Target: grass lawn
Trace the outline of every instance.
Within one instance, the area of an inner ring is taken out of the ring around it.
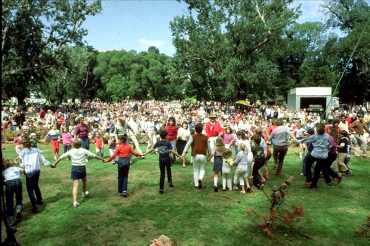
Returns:
[[[72,182],[70,178],[71,165],[66,159],[62,160],[55,170],[43,165],[41,169],[40,185],[44,203],[39,207],[39,214],[33,214],[26,190],[25,176],[22,176],[23,186],[23,201],[24,205],[23,218],[14,226],[17,230],[15,235],[18,242],[23,245],[149,245],[151,240],[163,234],[176,241],[178,245],[337,245],[370,245],[369,237],[357,234],[358,227],[365,222],[370,210],[370,159],[356,158],[353,154],[350,166],[354,174],[344,177],[339,185],[335,179],[329,187],[320,178],[316,192],[306,188],[304,176],[300,176],[301,164],[297,148],[290,148],[286,157],[281,177],[273,176],[273,160],[269,160],[270,176],[264,190],[269,197],[272,192],[271,186],[280,186],[288,175],[295,175],[283,203],[278,210],[278,216],[284,220],[283,213],[295,206],[303,206],[305,214],[300,221],[293,221],[289,228],[282,221],[277,221],[270,237],[264,235],[256,224],[261,222],[262,218],[253,214],[248,214],[247,209],[252,208],[258,213],[263,215],[269,211],[270,203],[264,192],[253,187],[252,192],[244,195],[234,191],[213,192],[213,178],[212,165],[208,162],[202,190],[194,190],[192,167],[187,159],[187,167],[183,168],[179,159],[172,167],[174,188],[165,187],[165,194],[159,194],[159,179],[158,156],[152,153],[144,159],[134,157],[129,176],[128,191],[129,195],[126,199],[117,195],[117,166],[94,159],[87,162],[87,173],[89,198],[81,197],[82,185],[80,181],[78,201],[82,204],[75,209],[72,204]],[[53,156],[50,145],[40,144],[40,148],[47,159],[53,162]],[[16,158],[14,145],[2,145],[7,148],[3,152],[4,158]],[[2,241],[6,236],[2,224]],[[91,145],[90,150],[95,150],[95,146]],[[105,148],[105,158],[109,155]]]

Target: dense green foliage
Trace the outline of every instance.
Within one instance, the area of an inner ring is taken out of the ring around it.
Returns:
[[[92,47],[84,47],[81,39],[88,32],[79,27],[87,15],[94,15],[101,10],[101,1],[26,1],[16,2],[7,0],[3,3],[2,32],[2,83],[3,98],[15,96],[21,101],[32,92],[38,92],[50,100],[64,101],[69,98],[93,99],[99,98],[105,101],[113,101],[127,99],[184,99],[190,97],[202,100],[234,101],[247,98],[251,101],[273,99],[278,95],[286,95],[288,90],[296,87],[315,86],[329,86],[342,101],[355,101],[359,103],[370,100],[370,6],[365,0],[325,1],[320,8],[328,20],[324,23],[316,22],[296,23],[297,19],[301,13],[299,8],[290,8],[292,0],[256,1],[228,0],[184,0],[188,5],[188,13],[174,18],[169,24],[173,37],[173,43],[176,48],[176,54],[172,57],[162,54],[157,47],[151,47],[145,52],[115,50],[104,52],[94,51]],[[327,32],[331,28],[340,29],[344,35],[339,37],[333,32]],[[352,51],[358,42],[357,48],[351,60]],[[338,80],[341,84],[336,91]]]
[[[166,64],[170,61],[170,57],[159,53],[158,49],[154,47],[149,47],[148,52],[142,52],[138,54],[133,51],[111,51],[99,53],[97,60],[98,64],[94,69],[94,74],[97,80],[103,85],[98,92],[98,97],[110,100],[135,99],[153,98],[158,100],[169,99],[174,99],[182,97],[182,86],[168,80],[166,76],[168,74],[166,70]]]
[[[3,0],[2,5],[2,98],[16,96],[22,102],[25,97],[29,96],[30,91],[37,92],[42,92],[47,96],[50,88],[44,89],[43,84],[49,82],[51,78],[49,74],[56,75],[51,71],[47,71],[49,68],[57,66],[65,61],[63,47],[65,45],[74,45],[79,46],[83,45],[82,39],[88,31],[80,27],[87,15],[94,15],[101,10],[101,4],[100,0],[93,1],[83,0],[66,1],[64,0],[54,0],[50,1],[42,0],[23,0],[19,1],[11,0]],[[61,79],[60,83],[65,83]]]

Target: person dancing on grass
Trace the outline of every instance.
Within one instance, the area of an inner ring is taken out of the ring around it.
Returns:
[[[49,167],[51,164],[41,153],[39,149],[31,147],[31,142],[28,140],[22,140],[20,143],[21,152],[19,154],[21,161],[20,167],[24,169],[26,176],[26,184],[27,190],[32,206],[32,212],[37,214],[38,210],[38,205],[41,205],[43,203],[42,196],[39,185],[40,169],[40,162]]]
[[[169,187],[174,187],[173,183],[172,182],[172,173],[171,171],[172,159],[170,155],[171,152],[174,156],[178,156],[181,160],[182,159],[183,161],[184,157],[180,156],[177,152],[173,150],[171,142],[167,140],[168,135],[168,131],[161,131],[160,134],[160,141],[156,142],[153,147],[149,148],[144,154],[144,155],[148,154],[157,148],[158,148],[159,156],[160,179],[160,186],[159,193],[162,194],[164,193],[164,188],[165,172],[167,169],[167,175],[168,179]]]
[[[306,143],[307,145],[312,144],[312,150],[310,154],[309,153],[305,154],[308,155],[306,162],[306,184],[311,186],[308,187],[313,190],[316,190],[317,183],[321,170],[325,165],[325,161],[328,157],[328,152],[330,144],[330,140],[328,135],[325,130],[325,125],[322,123],[316,123],[316,134],[304,139],[297,141],[300,143]],[[311,167],[314,162],[316,162],[314,173],[314,178],[312,178]],[[325,180],[330,180],[327,172],[322,172],[325,176]]]
[[[181,155],[185,157],[187,150],[191,147],[191,155],[193,158],[194,181],[195,189],[202,189],[202,181],[204,177],[205,173],[205,169],[207,161],[207,152],[210,153],[210,144],[206,135],[202,134],[203,128],[203,124],[198,122],[195,126],[195,134],[193,134],[185,147]]]
[[[233,164],[231,166],[237,165],[237,168],[235,172],[234,179],[234,190],[236,191],[240,190],[238,188],[238,184],[240,184],[242,189],[241,193],[245,195],[245,184],[247,187],[247,192],[251,192],[251,189],[247,178],[245,181],[244,176],[249,173],[248,172],[249,168],[251,165],[253,157],[252,152],[247,153],[245,152],[246,148],[246,146],[243,142],[238,145],[238,153],[234,158]]]
[[[217,187],[219,173],[222,172],[223,161],[222,156],[225,149],[225,145],[223,139],[220,137],[218,137],[215,142],[215,146],[214,146],[210,155],[207,160],[209,163],[214,156],[213,166],[214,178],[214,192],[218,192],[218,185]]]
[[[86,165],[86,156],[93,157],[99,160],[105,161],[103,160],[105,159],[91,152],[86,149],[82,148],[82,140],[79,138],[75,138],[72,143],[72,149],[63,154],[56,160],[54,164],[51,165],[52,168],[56,168],[57,164],[64,158],[70,158],[72,162],[71,177],[73,181],[72,198],[73,196],[73,206],[77,208],[80,204],[77,200],[77,194],[79,182],[80,178],[82,181],[82,186],[83,190],[82,195],[85,199],[89,194],[87,190]]]
[[[107,159],[103,160],[106,163],[112,161],[117,156],[119,157],[118,162],[118,193],[120,196],[127,197],[128,195],[127,191],[128,181],[128,177],[130,166],[130,154],[140,157],[144,155],[134,151],[131,145],[127,143],[127,135],[125,134],[118,138],[118,144],[119,144],[116,148],[113,154]]]
[[[230,164],[232,164],[232,157],[231,159],[232,154],[232,150],[228,148],[225,148],[222,158],[223,158],[222,175],[222,191],[226,191],[226,188],[232,191],[232,173]]]
[[[22,194],[22,185],[21,174],[23,173],[23,169],[19,167],[14,167],[14,162],[10,159],[6,160],[2,159],[6,169],[2,171],[4,181],[6,200],[6,211],[8,218],[9,225],[11,226],[15,225],[14,210],[14,195],[16,199],[16,215],[17,219],[22,218],[23,202],[22,204],[23,199]]]
[[[261,144],[261,137],[258,133],[253,136],[254,146],[252,147],[253,159],[254,163],[252,172],[253,176],[253,182],[255,186],[259,189],[262,189],[264,185],[259,173],[259,169],[262,168],[265,162],[266,151],[264,149]]]

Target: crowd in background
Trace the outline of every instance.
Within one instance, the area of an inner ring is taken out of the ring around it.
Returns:
[[[357,119],[357,113],[362,111],[364,115],[364,120],[369,127],[370,123],[370,109],[366,109],[364,106],[356,105],[348,109],[330,109],[324,119],[320,119],[323,117],[319,112],[309,112],[305,109],[298,110],[294,110],[281,106],[274,106],[261,104],[257,106],[253,105],[249,107],[232,103],[208,102],[199,102],[193,103],[177,101],[126,101],[122,102],[112,103],[95,102],[76,104],[56,104],[47,106],[36,104],[27,106],[23,105],[4,107],[1,113],[2,125],[2,130],[9,129],[16,131],[22,130],[28,133],[34,132],[37,129],[44,128],[51,129],[52,125],[57,125],[59,131],[61,126],[69,127],[72,121],[76,126],[79,118],[84,117],[86,122],[90,125],[91,129],[104,133],[113,133],[115,122],[120,117],[125,116],[129,118],[135,115],[137,120],[141,122],[149,121],[150,115],[158,129],[164,121],[168,122],[168,120],[171,116],[175,117],[176,124],[180,126],[185,120],[189,125],[190,130],[194,129],[194,125],[199,122],[205,123],[209,120],[207,116],[211,113],[215,113],[219,122],[225,127],[229,126],[233,130],[244,130],[249,126],[257,124],[268,127],[272,119],[283,118],[288,125],[299,121],[303,127],[313,128],[315,124],[323,120],[330,125],[334,119],[341,119],[342,115],[346,117],[346,121],[349,125]],[[142,124],[140,130],[145,130]]]

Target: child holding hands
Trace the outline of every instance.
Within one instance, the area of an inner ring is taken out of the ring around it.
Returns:
[[[232,166],[237,165],[237,168],[235,172],[234,179],[234,190],[238,191],[238,184],[240,184],[242,189],[241,193],[245,195],[245,185],[244,178],[245,174],[247,174],[253,158],[251,151],[248,154],[244,151],[246,150],[246,146],[244,143],[240,143],[238,147],[238,154],[236,155]],[[246,182],[247,190],[247,192],[250,192],[250,186],[247,178]]]
[[[228,148],[225,148],[225,149],[222,156],[223,160],[222,173],[222,191],[226,191],[226,186],[231,192],[232,188],[232,177],[231,166],[229,165],[232,165],[232,158],[230,158],[232,155],[232,150]]]
[[[214,176],[214,192],[218,192],[218,188],[217,186],[219,173],[222,171],[223,163],[223,161],[222,156],[225,149],[225,144],[222,138],[218,137],[215,142],[215,146],[214,146],[210,155],[207,160],[209,162],[214,156],[214,164],[213,168]]]
[[[72,192],[73,200],[73,206],[77,208],[80,204],[77,201],[77,194],[79,182],[80,178],[82,181],[82,186],[83,190],[82,194],[85,199],[90,193],[86,190],[87,186],[86,171],[86,156],[93,157],[100,160],[104,161],[103,157],[98,156],[86,149],[82,148],[82,140],[79,138],[75,138],[72,143],[73,149],[72,149],[58,157],[55,163],[50,166],[55,169],[57,165],[61,159],[66,158],[71,158],[72,161],[71,178],[73,181],[73,188]]]
[[[159,135],[160,135],[160,141],[156,142],[153,147],[149,148],[144,154],[144,155],[148,154],[157,148],[158,148],[159,157],[160,179],[160,186],[159,193],[162,194],[164,193],[164,188],[165,172],[167,169],[167,175],[169,186],[170,187],[174,187],[173,183],[172,182],[172,174],[171,170],[172,160],[170,154],[171,153],[176,156],[183,160],[185,158],[184,156],[180,156],[177,152],[174,151],[170,141],[166,140],[168,135],[167,131],[161,131]]]
[[[261,167],[264,166],[265,160],[265,153],[263,148],[261,145],[261,136],[257,134],[253,136],[254,145],[252,148],[253,159],[254,163],[252,171],[253,177],[253,181],[254,185],[258,187],[258,189],[262,189],[264,186],[264,185],[260,177],[259,172],[258,172]]]
[[[111,157],[105,160],[103,159],[105,163],[108,162],[112,161],[117,156],[119,157],[118,162],[118,193],[120,196],[127,197],[128,176],[130,167],[130,154],[132,154],[136,156],[143,156],[143,155],[134,151],[131,145],[126,143],[127,139],[127,135],[126,134],[119,136],[118,141],[119,145],[116,148],[114,152],[111,156]]]

